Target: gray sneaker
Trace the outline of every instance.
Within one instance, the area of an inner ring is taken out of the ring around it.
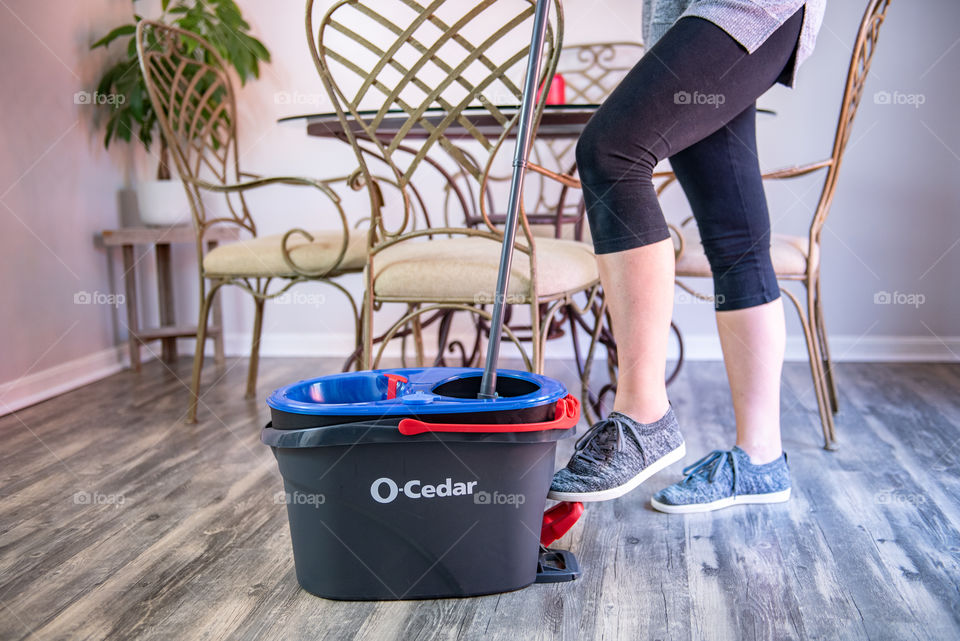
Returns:
[[[654,494],[651,500],[651,506],[662,512],[673,513],[692,513],[716,510],[738,504],[779,503],[789,500],[791,489],[790,476],[785,453],[772,462],[760,465],[754,465],[745,451],[735,446],[731,451],[715,450],[683,470],[684,479]]]
[[[652,475],[685,456],[685,447],[672,406],[663,417],[652,424],[642,424],[619,412],[612,412],[607,418],[596,423],[577,441],[575,452],[567,466],[555,474],[548,496],[550,500],[583,502],[608,500],[620,497],[635,488]]]

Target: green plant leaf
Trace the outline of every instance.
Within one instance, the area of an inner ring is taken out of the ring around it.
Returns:
[[[145,105],[149,103],[149,98],[138,90],[134,90],[125,95],[126,99],[124,104],[131,112],[134,119],[139,123],[143,123],[145,116]]]
[[[113,85],[114,83],[114,79],[124,65],[122,61],[107,69],[98,84],[96,90],[99,93],[108,93]]]
[[[215,10],[216,16],[227,26],[238,31],[248,31],[251,27],[243,18],[239,9],[235,3],[231,1],[225,1],[218,4]]]
[[[116,120],[116,114],[112,114],[108,119],[106,123],[105,129],[106,129],[104,140],[104,147],[109,150],[109,145],[115,128]]]
[[[108,46],[112,41],[121,36],[130,35],[134,34],[136,30],[136,25],[128,24],[115,28],[102,38],[94,43],[90,48],[93,49],[103,46]]]
[[[268,63],[271,61],[271,56],[265,45],[258,39],[243,33],[243,38],[248,41],[257,58]]]
[[[144,145],[145,149],[149,151],[153,138],[153,132],[156,125],[156,117],[153,113],[150,118],[141,124],[138,135],[140,142]]]
[[[115,136],[125,141],[130,142],[132,132],[131,123],[132,119],[129,110],[118,110],[115,112],[116,116]]]

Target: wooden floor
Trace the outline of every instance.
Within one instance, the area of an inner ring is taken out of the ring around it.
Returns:
[[[200,425],[183,426],[189,358],[171,370],[153,361],[140,376],[125,372],[0,420],[0,639],[471,639],[960,639],[960,365],[844,364],[838,366],[842,408],[837,421],[841,450],[823,451],[807,369],[803,364],[789,364],[784,377],[784,439],[793,473],[794,498],[786,505],[734,508],[711,514],[679,516],[654,513],[647,503],[652,492],[680,476],[678,464],[618,501],[590,505],[580,523],[560,542],[578,555],[584,576],[573,584],[537,585],[513,593],[470,599],[411,602],[333,602],[311,596],[296,584],[284,507],[273,501],[282,484],[273,457],[257,438],[268,416],[264,403],[241,400],[245,360],[229,360],[225,370],[207,369],[206,382],[221,379],[204,397]],[[732,421],[722,364],[690,362],[670,392],[687,439],[689,463],[713,448],[730,447]],[[304,359],[263,361],[260,395],[286,382],[333,371],[335,363]],[[570,367],[553,363],[548,373],[570,382]],[[565,458],[573,444],[566,440],[559,456]]]

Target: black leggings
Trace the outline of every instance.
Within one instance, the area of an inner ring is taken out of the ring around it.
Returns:
[[[596,254],[618,252],[668,239],[670,235],[651,180],[657,162],[668,157],[693,211],[714,278],[716,309],[725,310],[747,308],[775,300],[780,294],[770,257],[770,223],[756,149],[755,100],[782,77],[795,52],[802,21],[802,8],[750,55],[731,36],[709,21],[695,17],[681,18],[640,60],[589,121],[577,145],[576,155]]]

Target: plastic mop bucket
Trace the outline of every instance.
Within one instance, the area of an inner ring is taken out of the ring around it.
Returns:
[[[556,550],[540,554],[540,544],[563,534],[583,511],[579,504],[563,504],[542,515],[554,467],[556,440],[572,434],[579,415],[579,403],[555,380],[529,373],[496,369],[526,161],[532,133],[533,102],[546,29],[549,0],[537,0],[519,116],[511,187],[484,370],[444,368],[381,370],[337,375],[305,381],[278,390],[269,398],[273,421],[263,431],[261,440],[273,448],[283,477],[297,577],[303,588],[317,595],[339,599],[394,599],[469,596],[513,590],[535,582],[570,579],[578,573],[573,556]]]
[[[355,372],[302,381],[275,391],[268,400],[273,420],[262,432],[261,440],[272,447],[283,479],[297,578],[302,587],[313,594],[334,599],[404,599],[467,596],[515,590],[537,581],[543,511],[554,467],[556,441],[572,434],[579,416],[579,404],[558,381],[527,372],[499,370],[496,399],[476,399],[482,370],[466,368],[421,368]]]

